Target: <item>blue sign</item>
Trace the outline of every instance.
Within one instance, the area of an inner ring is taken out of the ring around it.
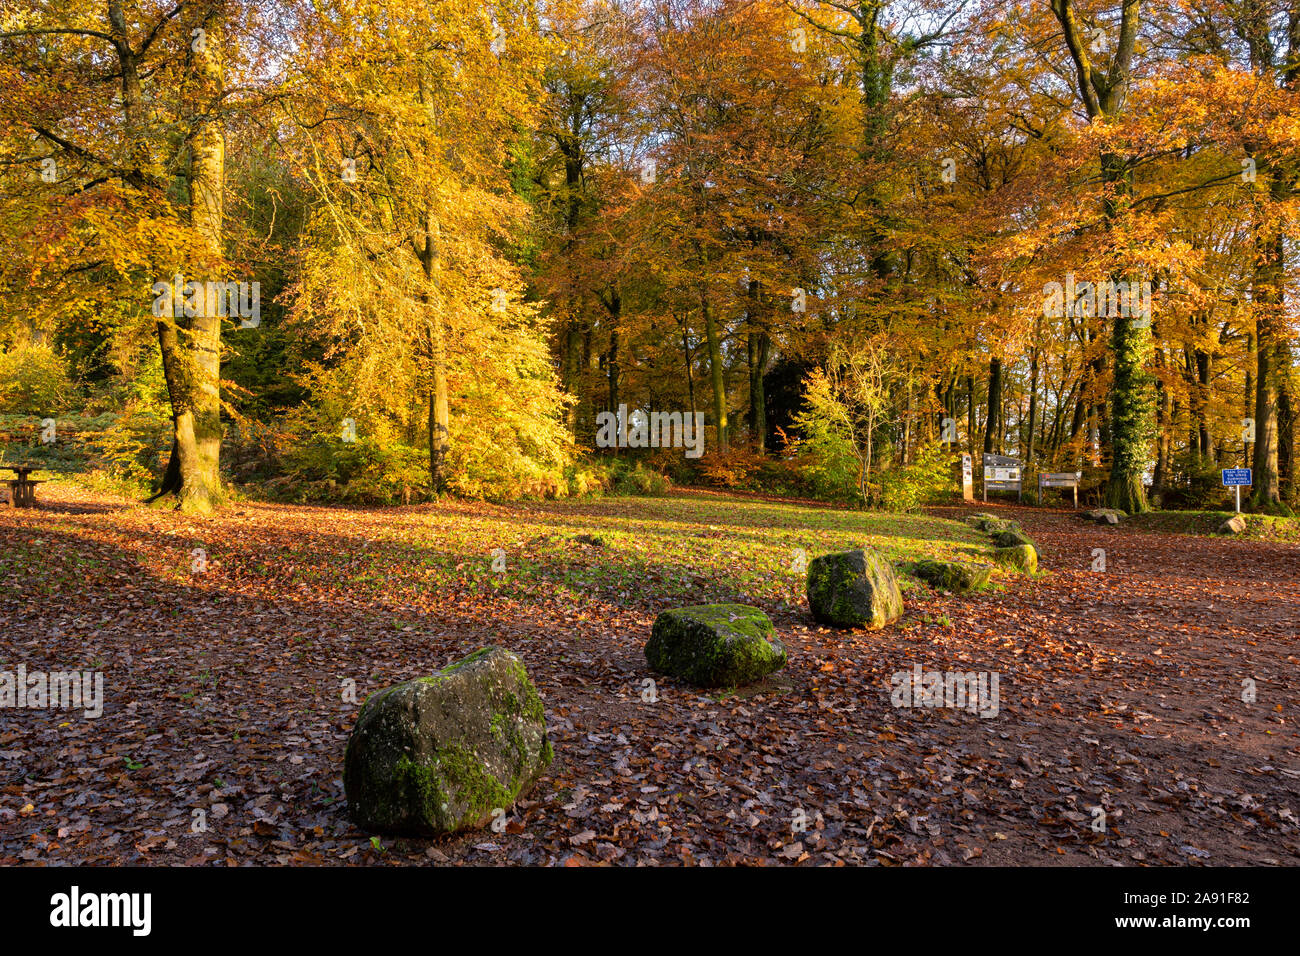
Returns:
[[[1248,468],[1222,469],[1222,484],[1229,487],[1234,486],[1248,486],[1252,484],[1252,470]]]

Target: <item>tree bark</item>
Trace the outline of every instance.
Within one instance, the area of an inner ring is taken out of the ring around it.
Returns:
[[[152,500],[164,500],[174,495],[179,510],[201,513],[211,511],[223,498],[219,467],[222,432],[220,400],[221,319],[212,297],[199,293],[201,305],[193,316],[164,316],[159,325],[159,340],[169,395],[173,402],[173,447],[162,489]],[[222,26],[219,10],[211,10],[200,23],[205,36],[200,50],[191,44],[185,94],[192,119],[188,171],[189,201],[188,216],[197,247],[193,258],[202,274],[189,277],[197,283],[222,280],[224,200],[224,137],[220,109],[223,91]]]
[[[769,358],[770,338],[766,331],[750,332],[747,338],[750,382],[749,407],[749,427],[754,449],[760,455],[766,455],[766,438],[767,424],[765,404],[764,375]]]
[[[719,451],[725,454],[729,449],[728,420],[725,387],[725,375],[720,345],[720,337],[715,318],[709,303],[707,293],[701,289],[701,306],[710,363],[710,377]]]
[[[440,287],[440,224],[433,210],[427,208],[420,258],[427,286],[422,296],[426,309],[430,386],[428,396],[428,443],[430,487],[434,494],[442,492],[447,486],[446,460],[450,442],[448,389],[446,355],[446,332],[439,295]]]
[[[1154,410],[1154,382],[1148,370],[1152,355],[1152,338],[1149,323],[1134,321],[1135,316],[1114,315],[1110,340],[1115,363],[1108,437],[1111,450],[1110,477],[1103,494],[1106,505],[1132,513],[1149,510],[1143,480],[1149,462]],[[1063,32],[1075,70],[1076,85],[1090,122],[1107,122],[1122,112],[1132,74],[1132,64],[1141,18],[1141,0],[1122,0],[1118,42],[1104,71],[1090,59],[1091,45],[1074,10],[1074,0],[1048,0]],[[1100,156],[1103,186],[1102,213],[1107,231],[1120,217],[1132,191],[1131,170],[1125,157],[1105,151]]]
[[[1029,389],[1028,432],[1025,463],[1027,467],[1032,465],[1035,455],[1035,430],[1037,422],[1038,406],[1039,349],[1036,345],[1031,348],[1031,363]],[[1041,315],[1035,321],[1035,342],[1041,340]]]
[[[1000,443],[996,451],[994,447],[1000,432],[1000,422],[1002,411],[1002,364],[1000,358],[992,358],[989,364],[986,423],[983,450],[987,453],[1001,453]]]

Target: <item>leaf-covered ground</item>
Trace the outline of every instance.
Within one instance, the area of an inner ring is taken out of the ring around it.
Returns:
[[[808,616],[797,555],[871,544],[897,562],[929,554],[987,561],[986,540],[955,520],[964,508],[911,517],[880,516],[696,491],[669,497],[500,506],[456,502],[397,509],[350,509],[240,504],[212,519],[158,512],[64,485],[42,485],[40,511],[0,510],[0,670],[102,669],[107,701],[100,719],[60,711],[0,709],[0,863],[465,863],[1292,864],[1300,862],[1297,632],[1300,628],[1300,547],[1286,542],[1211,538],[1082,523],[1068,511],[992,506],[1019,519],[1041,547],[1044,575],[1036,582],[998,571],[988,592],[957,599],[905,580],[906,617],[884,631],[827,631]],[[487,643],[510,647],[524,658],[545,702],[557,761],[506,827],[436,841],[372,839],[350,825],[342,799],[342,751],[359,706],[342,699],[346,680],[365,694],[438,668]],[[761,605],[774,619],[791,663],[763,684],[715,695],[657,678],[657,700],[645,702],[643,645],[656,612],[665,607],[720,599]],[[890,675],[916,666],[999,673],[999,715],[890,705]],[[1242,700],[1245,680],[1254,681],[1255,702]]]

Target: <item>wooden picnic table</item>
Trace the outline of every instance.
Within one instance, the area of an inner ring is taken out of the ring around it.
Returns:
[[[17,475],[16,479],[6,479],[9,489],[11,506],[19,508],[30,507],[35,507],[35,494],[36,486],[43,482],[27,477],[31,472],[37,470],[38,466],[22,464],[16,465],[0,465],[0,470],[12,471]]]

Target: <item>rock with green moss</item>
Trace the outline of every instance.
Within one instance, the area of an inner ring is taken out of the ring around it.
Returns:
[[[506,810],[531,788],[554,757],[546,735],[543,704],[520,659],[508,650],[488,646],[433,675],[390,687],[367,698],[346,747],[343,784],[351,817],[361,829],[383,833],[434,836],[486,824],[497,810]]]
[[[1010,530],[1011,531],[1019,531],[1019,524],[1013,520],[1003,519],[988,513],[979,513],[965,518],[967,524],[979,531],[986,533],[995,534]]]
[[[911,573],[936,589],[962,595],[979,589],[988,584],[991,572],[988,567],[960,562],[942,561],[925,559],[914,563],[911,568]]]
[[[1128,516],[1126,512],[1122,510],[1109,508],[1099,508],[1079,513],[1080,517],[1098,524],[1109,525],[1118,525],[1120,521]]]
[[[658,615],[645,648],[646,661],[653,670],[705,687],[730,687],[752,682],[785,666],[787,658],[785,649],[768,617],[759,609],[737,604],[711,604],[667,610]]]
[[[1034,546],[1034,542],[1022,532],[1018,530],[1006,530],[998,533],[994,536],[994,542],[996,546],[1002,548],[1019,546],[1024,545]]]
[[[1000,565],[1013,568],[1031,575],[1037,571],[1038,557],[1035,547],[1029,544],[1023,544],[1007,547],[997,547],[994,552],[994,560]]]
[[[892,566],[874,550],[867,549],[821,555],[809,562],[807,574],[807,596],[813,617],[820,623],[842,628],[859,627],[881,628],[903,615],[903,600]]]

